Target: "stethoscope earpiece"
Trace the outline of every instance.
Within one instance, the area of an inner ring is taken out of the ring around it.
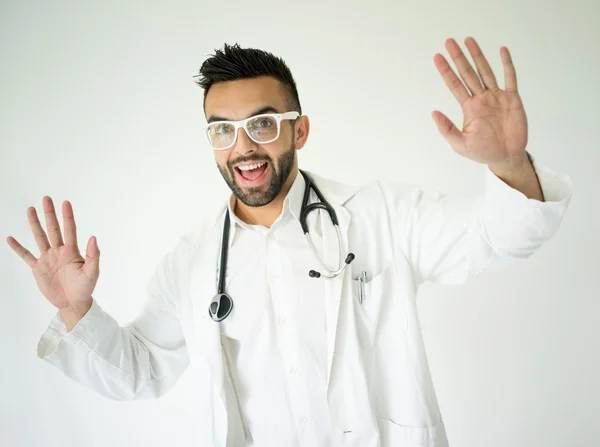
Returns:
[[[346,267],[348,265],[354,260],[355,256],[353,253],[349,253],[345,260],[345,263],[343,267],[336,272],[330,276],[327,276],[330,278],[336,276],[343,271]],[[310,270],[309,272],[309,276],[314,278],[318,278],[321,277],[321,273],[314,270]]]

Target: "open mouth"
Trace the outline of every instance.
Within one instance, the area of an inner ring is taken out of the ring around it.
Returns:
[[[244,183],[250,185],[256,185],[260,183],[264,178],[267,172],[270,164],[266,161],[261,161],[250,165],[240,166],[235,167],[235,170]]]

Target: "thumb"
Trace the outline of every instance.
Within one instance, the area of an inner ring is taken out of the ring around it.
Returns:
[[[91,236],[87,243],[86,252],[86,259],[84,264],[82,268],[84,272],[90,279],[97,280],[99,276],[99,261],[100,251],[98,247],[97,240],[95,236]]]
[[[462,132],[453,124],[451,120],[447,118],[444,114],[436,110],[432,112],[432,117],[434,120],[439,131],[457,153],[462,154],[464,145]]]

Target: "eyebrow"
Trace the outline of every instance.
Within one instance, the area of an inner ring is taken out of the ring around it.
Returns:
[[[272,106],[264,106],[250,114],[248,117],[250,117],[267,113],[282,113],[279,110]],[[212,115],[208,118],[207,122],[209,123],[217,121],[235,121],[230,118],[216,115]]]

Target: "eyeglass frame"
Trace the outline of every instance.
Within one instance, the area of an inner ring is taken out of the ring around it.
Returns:
[[[234,146],[237,141],[238,133],[239,128],[243,128],[249,138],[257,144],[266,144],[275,141],[279,138],[281,129],[281,120],[295,120],[301,116],[299,112],[295,111],[290,111],[282,113],[266,113],[252,116],[242,120],[236,121],[215,121],[207,124],[203,129],[204,129],[212,149],[220,151],[229,149]],[[272,139],[268,141],[257,141],[251,136],[246,126],[247,122],[264,116],[273,117],[277,123],[277,135]],[[222,124],[226,123],[234,126],[234,138],[232,143],[228,146],[221,148],[214,147],[210,139],[209,133],[209,127],[218,124]]]

